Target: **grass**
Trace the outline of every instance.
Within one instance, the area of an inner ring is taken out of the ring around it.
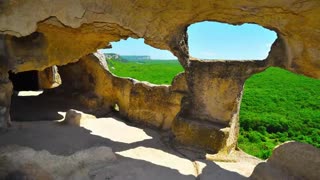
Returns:
[[[293,140],[310,144],[320,148],[320,81],[299,75],[277,68],[269,68],[264,72],[253,76],[246,81],[244,94],[241,106],[240,117],[240,130],[239,145],[244,151],[261,158],[265,159],[269,157],[274,146],[285,141]]]
[[[320,81],[302,76],[277,68],[269,68],[264,72],[254,75],[246,81],[240,114],[240,134],[238,144],[241,149],[248,153],[260,158],[265,159],[271,155],[272,150],[276,145],[289,140],[293,140],[310,144],[320,149]],[[174,76],[183,70],[178,61],[174,60],[167,61],[159,60],[132,62],[122,62],[114,60],[108,60],[110,70],[116,75],[124,77],[131,77],[139,80],[148,81],[155,84],[170,84]]]
[[[153,60],[129,61],[125,62],[116,60],[108,60],[108,65],[111,72],[119,76],[124,77],[129,77],[142,81],[147,81],[156,84],[171,84],[171,82],[174,76],[175,76],[179,73],[184,71],[183,69],[177,60]]]

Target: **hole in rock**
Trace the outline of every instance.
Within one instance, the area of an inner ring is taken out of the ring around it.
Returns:
[[[115,104],[113,107],[113,111],[115,112],[119,112],[120,110],[119,106],[117,105],[119,104]]]
[[[17,73],[9,72],[9,78],[13,84],[13,88],[14,92],[11,101],[11,105],[10,112],[12,121],[37,121],[58,120],[63,117],[56,111],[49,109],[55,106],[59,109],[63,107],[61,104],[68,104],[66,103],[55,104],[56,101],[62,97],[56,96],[50,96],[45,93],[57,87],[61,84],[61,80],[56,67],[52,66],[47,68],[42,71],[35,70]]]
[[[14,90],[17,91],[36,91],[40,89],[39,86],[38,71],[25,71],[27,72],[23,72],[17,73],[9,72],[9,78],[12,82]]]
[[[238,144],[241,149],[250,154],[265,159],[269,157],[274,147],[279,144],[286,141],[293,140],[310,144],[316,147],[320,148],[320,141],[319,137],[320,129],[320,81],[295,74],[279,68],[269,68],[264,72],[260,73],[253,76],[246,81],[240,112],[240,134]]]
[[[110,71],[114,74],[121,77],[130,77],[142,81],[147,81],[154,84],[171,84],[173,78],[179,73],[183,71],[182,67],[175,56],[170,53],[169,51],[156,49],[144,43],[143,39],[134,39],[130,38],[127,40],[122,40],[119,42],[114,42],[111,49],[102,49],[98,51],[105,54],[108,64]]]
[[[267,57],[271,47],[277,37],[275,32],[258,25],[254,24],[245,24],[238,26],[223,23],[213,22],[207,22],[202,22],[193,24],[189,26],[187,31],[189,39],[188,38],[189,50],[190,56],[201,59],[206,60],[262,60]]]

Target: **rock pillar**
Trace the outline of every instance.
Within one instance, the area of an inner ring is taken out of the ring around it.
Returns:
[[[9,80],[8,73],[6,72],[1,72],[1,68],[0,70],[0,128],[5,128],[9,126],[10,126],[11,121],[10,116],[10,112],[11,98],[13,87],[11,81]]]
[[[246,79],[254,73],[265,69],[265,61],[248,61],[244,62],[238,61],[213,61],[209,62],[194,60],[190,60],[189,66],[186,70],[188,87],[189,87],[189,95],[182,100],[182,108],[174,121],[173,130],[176,141],[185,144],[199,147],[213,153],[222,152],[226,152],[228,153],[236,147],[239,128],[239,114],[243,88]]]
[[[9,62],[9,58],[7,58],[6,53],[5,40],[5,36],[0,35],[0,129],[5,128],[9,126],[11,122],[10,117],[10,113],[11,97],[13,89],[13,85],[9,79],[8,68],[10,64]]]

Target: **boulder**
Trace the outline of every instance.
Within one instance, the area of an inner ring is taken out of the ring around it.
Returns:
[[[0,150],[0,179],[25,179],[29,180],[36,179],[56,180],[71,179],[91,179],[91,175],[98,169],[116,160],[116,156],[109,147],[100,146],[87,149],[79,151],[69,156],[54,155],[44,150],[40,151],[36,151],[30,148],[20,146],[12,145],[13,146],[1,147]]]
[[[312,146],[312,145],[296,142],[290,141],[292,142],[287,142],[280,145],[275,148],[270,158],[265,162],[258,164],[255,169],[250,178],[253,179],[265,180],[282,179],[304,179],[313,180],[319,179],[320,175],[319,166],[320,168],[320,149]]]
[[[83,122],[89,119],[91,119],[96,118],[92,115],[86,114],[80,111],[74,110],[75,109],[71,109],[67,111],[63,123],[70,125],[76,126],[80,126]]]

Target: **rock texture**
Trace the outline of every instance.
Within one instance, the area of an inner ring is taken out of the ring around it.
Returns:
[[[80,102],[97,114],[111,112],[115,106],[119,106],[119,113],[124,117],[132,121],[153,126],[162,129],[167,130],[171,129],[177,142],[184,144],[201,148],[213,153],[222,152],[229,154],[236,146],[239,128],[239,107],[242,95],[243,85],[246,79],[252,74],[264,70],[266,62],[264,61],[241,62],[237,61],[227,62],[223,61],[219,62],[205,62],[197,60],[192,60],[190,66],[190,70],[187,75],[183,73],[177,76],[173,81],[172,86],[159,86],[141,82],[132,79],[116,77],[109,72],[103,56],[96,53],[85,57],[81,58],[79,62],[59,67],[59,71],[61,75],[63,83],[58,89],[54,91],[73,96],[78,97]]]
[[[172,86],[161,86],[140,82],[134,79],[117,77],[111,74],[108,70],[104,56],[96,53],[82,58],[78,62],[59,67],[59,72],[63,82],[61,86],[52,90],[61,95],[70,95],[78,98],[81,103],[90,109],[96,114],[104,113],[105,114],[113,111],[116,105],[118,106],[120,115],[130,120],[144,124],[151,125],[158,128],[167,130],[171,128],[172,122],[179,111],[181,99],[186,91],[184,74],[179,75],[174,81]]]
[[[45,175],[41,169],[45,169],[48,174],[57,179],[88,179],[88,174],[90,180],[104,180],[108,179],[117,180],[182,180],[211,179],[219,180],[230,179],[234,180],[245,179],[251,174],[254,168],[261,160],[249,156],[241,152],[237,153],[238,163],[216,162],[200,159],[189,159],[188,156],[196,158],[198,155],[191,152],[185,152],[187,156],[181,156],[180,149],[172,149],[168,144],[162,133],[153,129],[137,127],[131,125],[123,122],[118,118],[108,118],[86,119],[81,128],[73,126],[61,125],[56,122],[45,121],[45,116],[41,122],[13,122],[12,126],[5,135],[0,136],[0,179],[8,174],[14,174],[16,168],[9,168],[14,166],[16,167],[27,161],[31,163],[34,171],[39,173],[30,173],[30,168],[23,167],[19,169],[21,174],[26,174],[30,176],[38,177],[34,175]],[[112,147],[112,151],[116,154],[116,160],[111,160],[103,157],[112,156],[107,147]],[[74,154],[92,154],[95,157],[82,158],[84,157]],[[9,144],[16,144],[21,146],[15,146],[8,148]],[[63,177],[69,170],[74,170],[67,176]],[[13,161],[13,164],[8,164],[8,160]],[[48,160],[48,163],[44,164],[44,160]],[[4,171],[10,169],[14,171]],[[83,176],[73,176],[78,174]],[[42,180],[47,178],[37,178]],[[65,103],[62,99],[61,104]],[[103,154],[97,153],[101,151]],[[60,164],[60,168],[56,167]]]
[[[182,102],[182,109],[176,118],[173,127],[173,132],[179,142],[200,147],[215,153],[224,151],[224,152],[228,153],[233,150],[236,145],[239,129],[239,114],[243,88],[245,80],[253,74],[261,71],[266,68],[266,61],[248,61],[244,62],[238,61],[214,61],[210,62],[195,60],[191,60],[190,63],[189,68],[186,72],[187,76],[187,81],[189,92]]]
[[[261,71],[270,66],[277,66],[315,78],[320,78],[320,20],[320,1],[312,0],[263,0],[259,1],[233,0],[218,1],[206,0],[199,1],[187,0],[165,1],[129,0],[67,0],[57,3],[46,0],[30,0],[26,1],[4,0],[0,4],[0,35],[1,85],[7,91],[1,91],[0,106],[5,108],[0,116],[2,126],[9,121],[8,111],[10,104],[10,83],[5,76],[8,71],[19,72],[31,70],[43,70],[54,65],[64,65],[83,59],[79,63],[67,65],[68,71],[61,70],[66,82],[65,88],[80,90],[83,102],[89,107],[102,109],[102,113],[106,113],[117,104],[120,109],[120,114],[133,120],[153,125],[165,129],[171,129],[178,142],[203,148],[209,151],[218,152],[222,151],[227,153],[233,150],[236,144],[238,131],[238,115],[244,81],[252,74]],[[190,58],[188,47],[187,27],[194,23],[208,20],[238,25],[245,23],[255,23],[277,32],[278,38],[274,44],[267,59],[261,62],[206,62]],[[85,56],[100,48],[110,47],[108,43],[128,38],[144,38],[146,43],[154,47],[171,51],[179,60],[185,70],[185,74],[178,76],[171,86],[156,86],[139,82],[129,79],[114,77],[96,60],[89,60],[91,55]],[[78,79],[67,78],[78,73]],[[175,89],[182,87],[182,91]]]
[[[17,146],[10,146],[1,149],[0,154],[0,165],[1,163],[0,172],[0,179],[45,179],[49,180],[70,179],[91,179],[90,175],[93,176],[95,170],[94,168],[104,167],[107,164],[116,160],[116,156],[109,147],[94,147],[81,151],[79,151],[69,156],[60,156],[51,154],[47,151],[36,151],[30,148]]]
[[[320,150],[310,145],[297,142],[287,142],[280,145],[275,148],[271,156],[267,161],[268,162],[258,164],[251,176],[251,179],[267,180],[276,179],[308,179],[312,180],[319,179],[320,175],[319,166],[320,168]]]
[[[19,63],[14,65],[15,71],[20,71],[37,68],[41,69],[48,65],[63,64],[76,60],[98,48],[105,46],[111,41],[116,41],[128,37],[145,37],[146,43],[158,48],[170,50],[179,57],[186,67],[187,63],[183,61],[183,56],[188,56],[187,48],[181,46],[187,45],[185,33],[186,27],[193,23],[208,20],[233,24],[254,23],[276,31],[279,37],[281,46],[285,50],[282,54],[280,63],[275,60],[274,65],[280,65],[287,69],[313,77],[319,78],[319,32],[319,20],[320,2],[313,0],[295,0],[291,1],[285,0],[242,1],[228,0],[223,2],[206,0],[199,2],[188,0],[153,2],[142,0],[135,1],[121,0],[100,1],[92,0],[69,0],[59,3],[51,3],[45,0],[35,1],[12,1],[6,0],[1,2],[0,27],[0,32],[18,37],[27,36],[37,31],[37,41],[30,44],[39,45],[36,47],[28,46],[39,52],[36,57],[26,56],[27,52],[15,56]],[[20,40],[14,39],[12,45],[16,45],[22,48]]]
[[[83,113],[81,111],[73,110],[75,109],[71,109],[67,111],[65,115],[65,119],[64,119],[63,123],[70,125],[77,126],[81,126],[82,122],[83,121],[92,119],[96,119],[95,118],[94,116]]]
[[[0,66],[0,130],[4,127],[10,126],[11,119],[10,116],[10,112],[11,98],[13,87],[11,82],[9,79],[9,75],[6,70],[3,70]],[[0,63],[1,65],[1,61]]]
[[[60,76],[58,72],[58,70],[56,66],[51,66],[53,67],[46,68],[46,69],[42,71],[38,71],[39,87],[41,89],[49,89],[57,87],[62,84]]]

